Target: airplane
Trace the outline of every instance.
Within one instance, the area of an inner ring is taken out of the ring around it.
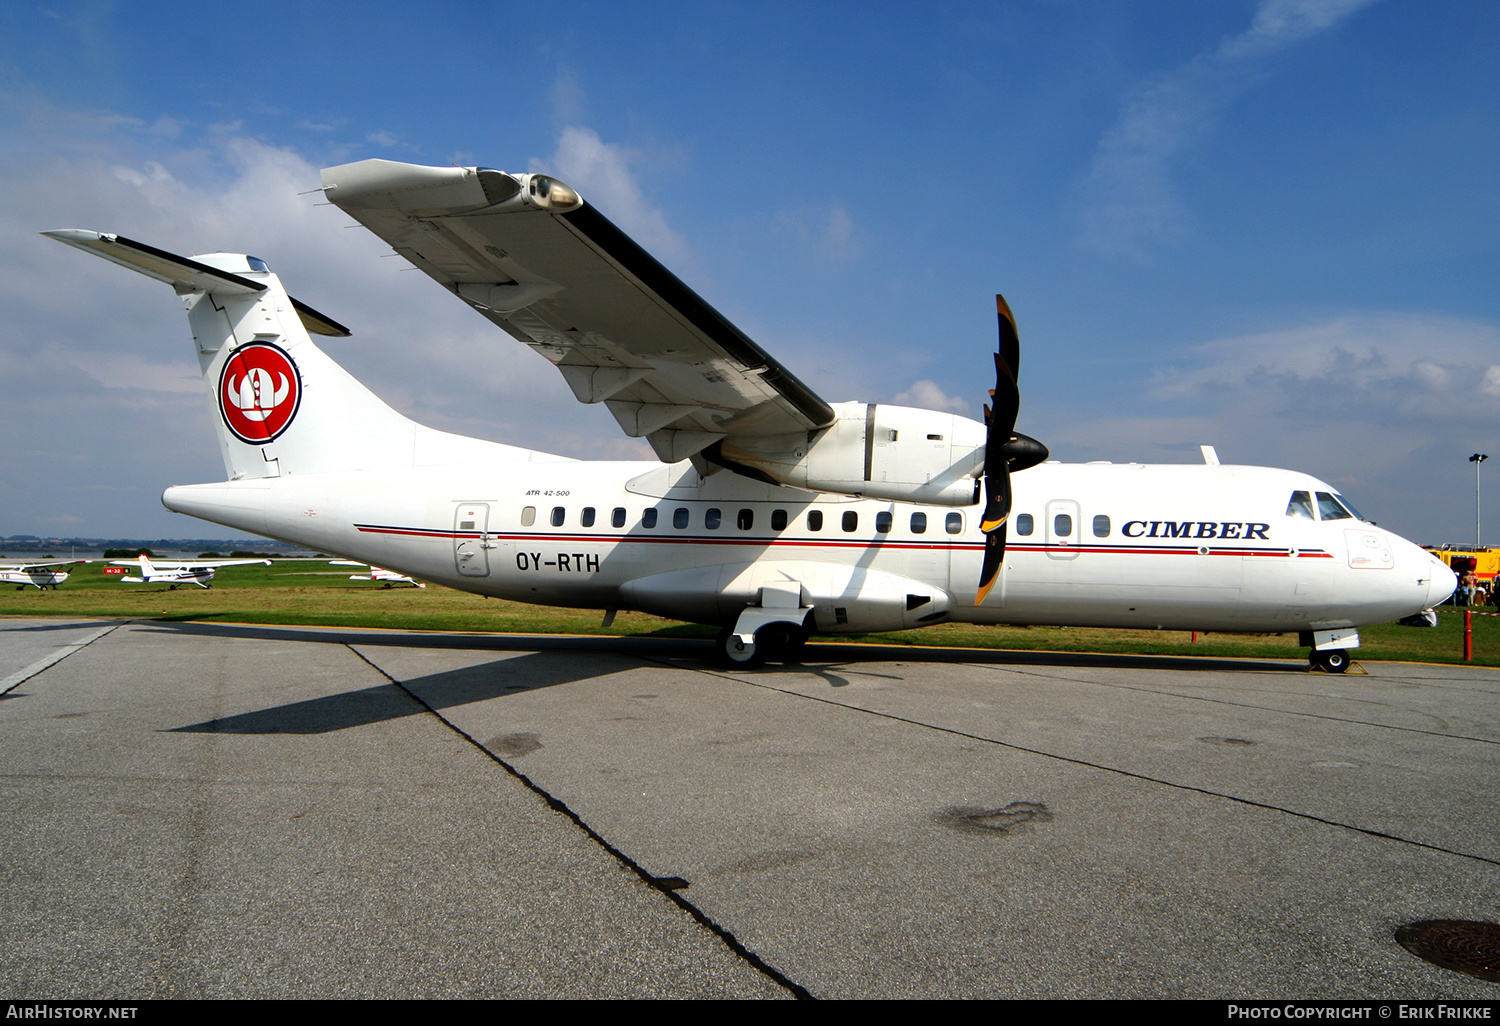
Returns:
[[[271,565],[271,559],[241,559],[163,563],[155,561],[142,552],[135,560],[111,560],[111,567],[137,567],[141,576],[120,576],[122,583],[168,583],[170,590],[176,590],[179,583],[191,583],[205,589],[209,588],[218,568],[227,566],[256,564]],[[123,570],[106,569],[107,573],[123,574]]]
[[[185,304],[201,372],[218,410],[218,436],[228,481],[168,487],[161,498],[167,509],[485,595],[539,604],[602,609],[605,626],[621,608],[720,627],[719,655],[740,666],[793,658],[809,635],[878,632],[949,622],[1297,633],[1314,669],[1343,672],[1361,627],[1431,609],[1455,590],[1455,574],[1428,552],[1361,517],[1333,486],[1297,471],[1230,465],[1059,464],[1041,443],[1017,432],[1019,339],[1010,306],[997,296],[996,386],[983,423],[949,413],[874,403],[824,401],[569,187],[551,176],[474,167],[426,167],[372,158],[323,170],[322,193],[472,309],[553,363],[580,402],[604,403],[628,436],[646,439],[659,461],[588,462],[430,429],[393,410],[313,344],[310,333],[341,338],[350,330],[290,296],[262,259],[224,252],[183,258],[113,234],[67,228],[43,234],[169,284]]]
[[[411,577],[390,570],[353,560],[331,560],[329,565],[348,566],[363,566],[368,567],[370,573],[349,575],[351,580],[377,581],[383,582],[383,588],[390,588],[395,584],[401,583],[410,584],[418,588],[425,588],[426,584]]]
[[[13,563],[0,564],[0,582],[16,584],[16,590],[20,591],[29,585],[42,590],[48,587],[55,589],[70,576],[69,572],[49,569],[55,567],[89,563],[89,559],[72,559],[66,560],[31,563]]]

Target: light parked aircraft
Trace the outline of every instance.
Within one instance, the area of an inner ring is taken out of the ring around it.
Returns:
[[[1019,351],[1013,316],[1000,299],[995,409],[983,424],[950,414],[874,403],[826,403],[564,184],[544,175],[368,160],[323,171],[324,194],[476,311],[554,363],[580,401],[605,404],[629,436],[646,438],[663,463],[585,462],[428,429],[393,411],[322,352],[307,334],[348,335],[347,329],[291,298],[261,259],[228,253],[182,258],[112,235],[73,229],[45,234],[170,284],[184,300],[203,377],[217,405],[228,482],[167,488],[166,508],[486,595],[544,604],[632,610],[723,626],[722,653],[737,663],[787,657],[807,635],[883,631],[951,621],[1299,633],[1315,665],[1342,671],[1361,627],[1427,610],[1453,592],[1455,575],[1426,551],[1359,517],[1331,486],[1299,472],[1242,466],[1066,465],[1047,461],[1043,445],[1015,432]]]
[[[154,561],[144,553],[133,560],[121,560],[111,561],[111,567],[137,567],[140,576],[121,576],[120,580],[125,583],[167,583],[172,591],[181,583],[191,583],[205,589],[209,588],[218,568],[227,566],[257,564],[272,565],[271,559],[241,559],[163,563]]]
[[[15,584],[18,591],[29,585],[41,590],[51,586],[54,590],[71,575],[66,571],[56,570],[51,568],[81,564],[92,562],[87,559],[72,559],[68,560],[31,563],[12,563],[0,564],[0,582]]]
[[[351,580],[358,580],[382,582],[385,588],[389,588],[396,584],[410,584],[418,588],[426,588],[425,583],[413,579],[412,577],[379,567],[353,560],[331,560],[329,565],[348,566],[363,566],[368,568],[369,573],[349,575]]]

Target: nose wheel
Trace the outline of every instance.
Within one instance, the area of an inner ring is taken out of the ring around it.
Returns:
[[[1347,649],[1328,649],[1326,650],[1313,650],[1309,657],[1310,668],[1314,670],[1320,670],[1331,673],[1342,673],[1347,671],[1351,661]]]

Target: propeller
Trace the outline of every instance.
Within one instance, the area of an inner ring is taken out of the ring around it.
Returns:
[[[1048,458],[1048,450],[1043,444],[1014,430],[1020,402],[1017,380],[1019,367],[1019,340],[1014,316],[1002,295],[996,295],[1000,345],[995,355],[996,387],[990,393],[995,408],[985,405],[984,412],[988,431],[983,475],[987,502],[981,521],[981,530],[985,535],[985,550],[975,605],[983,602],[996,581],[1003,562],[1012,497],[1010,474],[1035,466]]]

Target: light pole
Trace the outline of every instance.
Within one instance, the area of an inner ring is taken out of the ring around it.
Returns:
[[[1476,554],[1480,549],[1480,483],[1479,472],[1480,464],[1489,458],[1487,454],[1475,453],[1468,459],[1476,466],[1476,543],[1475,548]]]

